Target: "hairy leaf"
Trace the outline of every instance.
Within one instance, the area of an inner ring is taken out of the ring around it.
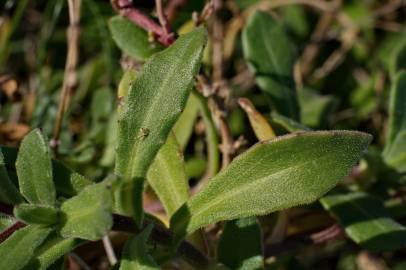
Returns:
[[[32,225],[14,232],[7,240],[0,244],[0,269],[14,270],[18,270],[22,268],[33,258],[35,250],[40,246],[50,233],[53,229],[41,227],[37,225]]]
[[[284,136],[255,145],[251,149],[237,157],[230,165],[210,181],[206,188],[192,198],[175,213],[171,220],[171,227],[178,235],[183,236],[199,228],[219,221],[266,214],[291,207],[312,202],[319,198],[330,189],[349,172],[351,168],[359,159],[371,140],[371,136],[362,132],[340,131],[323,131],[298,133]]]
[[[293,44],[289,39],[282,26],[273,19],[271,15],[261,11],[258,11],[250,16],[243,30],[242,38],[243,44],[244,55],[248,62],[250,68],[254,74],[258,85],[267,95],[270,99],[271,107],[279,113],[292,119],[299,120],[300,115],[293,74],[293,69],[296,56],[296,50]]]
[[[23,202],[23,199],[15,186],[10,179],[7,172],[6,167],[6,166],[3,155],[1,149],[0,152],[0,201],[10,204],[14,205]]]
[[[193,132],[193,128],[197,118],[199,110],[198,101],[195,95],[191,94],[189,97],[184,110],[180,116],[173,129],[178,142],[182,149],[185,148]]]
[[[162,50],[162,46],[158,43],[149,41],[148,33],[144,30],[139,27],[129,20],[120,16],[115,16],[109,20],[109,28],[113,39],[119,48],[125,53],[134,58],[138,60],[145,60],[158,51]]]
[[[48,144],[46,140],[39,130],[37,129],[29,133],[23,140],[20,147],[16,163],[16,167],[21,194],[31,203],[36,204],[48,205],[52,206],[55,205],[56,199],[56,193],[52,177],[52,167]]]
[[[363,247],[378,252],[392,250],[406,246],[406,228],[390,218],[387,211],[379,200],[369,195],[362,192],[353,192],[348,194],[328,195],[320,200],[325,209],[330,211],[336,216],[350,238]]]
[[[188,183],[186,177],[182,151],[179,146],[173,133],[168,136],[167,142],[162,146],[148,172],[147,178],[149,183],[157,194],[164,207],[168,217],[171,217],[174,212],[188,200]]]
[[[225,226],[218,244],[218,254],[217,256],[219,261],[232,269],[246,270],[263,269],[264,265],[262,251],[262,234],[260,225],[255,217],[250,217],[237,220],[228,221]]]
[[[61,206],[61,219],[60,232],[63,237],[72,237],[90,240],[97,240],[103,237],[112,226],[112,217],[111,213],[112,209],[112,200],[110,191],[102,184],[95,184],[85,188],[80,194],[64,202]]]
[[[58,223],[58,211],[56,208],[49,206],[45,206],[29,204],[20,204],[14,208],[14,213],[15,217],[28,224],[35,224],[52,225]]]
[[[401,172],[406,172],[406,71],[402,71],[396,76],[394,84],[391,90],[389,109],[389,124],[388,126],[389,132],[383,155],[385,162],[390,166]]]
[[[119,132],[116,165],[116,172],[125,182],[133,182],[135,190],[141,190],[149,167],[153,161],[159,149],[165,142],[170,131],[184,108],[194,77],[199,69],[203,48],[206,42],[206,31],[203,27],[197,29],[181,37],[171,46],[167,49],[154,55],[144,66],[138,77],[131,86],[128,94],[124,100],[124,106],[119,117]],[[134,196],[135,201],[130,209],[119,209],[123,212],[133,214],[139,224],[142,220],[143,214],[141,196]]]
[[[131,237],[127,242],[124,248],[120,268],[120,270],[153,270],[160,269],[153,259],[148,253],[147,241],[152,230],[152,225],[149,225],[145,230],[136,236]]]
[[[81,175],[74,171],[73,171],[60,162],[55,160],[52,161],[52,166],[54,178],[54,184],[58,195],[61,195],[66,197],[70,197],[74,196],[78,194],[87,186],[93,184],[93,182]]]
[[[74,238],[63,238],[55,234],[51,234],[43,244],[36,250],[35,255],[24,269],[25,270],[37,269],[40,270],[45,270],[60,258],[85,242],[86,241]]]

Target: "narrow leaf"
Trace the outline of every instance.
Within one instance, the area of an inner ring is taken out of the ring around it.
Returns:
[[[388,126],[389,132],[383,155],[385,162],[390,166],[394,168],[400,173],[406,172],[406,71],[401,71],[396,77],[390,94],[389,115],[389,124]]]
[[[111,18],[109,22],[109,28],[113,39],[116,43],[119,48],[125,53],[134,58],[138,60],[145,60],[158,51],[162,50],[162,46],[158,43],[149,41],[148,33],[127,19],[120,16],[116,16]]]
[[[262,234],[260,225],[255,217],[250,217],[243,219],[228,221],[225,226],[218,244],[218,261],[229,267],[230,269],[243,270],[248,270],[263,269],[264,265],[262,251]]]
[[[1,149],[0,152],[0,201],[10,204],[14,205],[23,202],[23,199],[15,186],[10,179],[7,172],[6,167],[6,166],[3,155]]]
[[[120,270],[153,270],[160,269],[153,259],[148,253],[147,241],[152,230],[152,225],[149,225],[145,230],[138,235],[133,237],[128,240],[124,248],[120,268]]]
[[[20,147],[16,163],[16,167],[20,189],[20,190],[23,195],[30,203],[37,204],[48,205],[52,206],[55,205],[56,199],[56,193],[52,177],[52,170],[51,159],[47,142],[44,137],[38,129],[36,129],[29,133],[23,140]]]
[[[64,202],[61,206],[61,218],[60,233],[64,238],[72,237],[90,240],[97,240],[103,237],[112,226],[112,217],[111,213],[112,209],[112,200],[109,190],[102,184],[95,184],[85,188],[80,194]]]
[[[276,137],[275,133],[272,128],[270,124],[266,118],[258,112],[250,100],[246,98],[240,98],[238,101],[241,107],[243,108],[247,115],[249,119],[252,128],[258,140],[262,141],[272,139]]]
[[[35,224],[52,225],[58,223],[58,211],[55,207],[37,205],[29,204],[21,204],[14,208],[14,213],[15,217],[27,224]]]
[[[125,182],[139,182],[134,185],[136,189],[142,188],[148,169],[160,148],[165,142],[170,131],[184,108],[193,80],[199,69],[203,48],[206,42],[206,32],[204,28],[198,28],[190,33],[180,37],[174,44],[167,49],[154,55],[145,65],[138,77],[131,86],[128,94],[124,101],[123,110],[119,117],[119,130],[116,166],[116,172]],[[140,223],[143,217],[141,196],[136,196],[131,209],[120,209],[124,212],[135,215],[136,222]]]
[[[45,270],[60,258],[85,242],[86,241],[74,238],[63,238],[55,234],[51,234],[43,244],[36,250],[35,255],[24,269],[25,270],[37,269],[38,270]]]
[[[19,230],[13,233],[7,240],[0,244],[0,269],[14,270],[18,270],[22,268],[33,258],[35,250],[40,246],[47,237],[52,230],[53,229],[33,225]]]
[[[219,221],[266,214],[276,211],[299,205],[313,202],[338,183],[337,182],[347,175],[351,168],[359,159],[371,140],[371,136],[362,132],[340,131],[323,131],[319,132],[306,132],[287,135],[255,145],[251,149],[237,157],[227,168],[214,177],[202,191],[193,197],[175,213],[171,220],[171,226],[177,235],[181,237],[202,227]]]
[[[360,192],[352,192],[348,194],[329,195],[320,200],[325,209],[330,211],[336,216],[350,238],[363,247],[378,252],[392,250],[406,246],[406,228],[390,218],[387,211],[379,200],[367,194]]]
[[[290,133],[302,131],[310,131],[311,129],[294,120],[279,114],[275,112],[272,112],[270,117],[270,121],[272,124],[272,126],[279,126]]]
[[[299,121],[300,116],[293,75],[293,69],[296,58],[296,50],[293,44],[289,39],[282,26],[273,19],[271,15],[261,11],[258,11],[250,16],[243,30],[242,38],[244,55],[248,62],[250,69],[254,73],[257,83],[262,90],[266,93],[270,100],[271,108],[283,115]]]
[[[158,196],[164,207],[168,217],[171,217],[174,212],[188,200],[188,188],[189,188],[185,172],[183,157],[183,153],[179,146],[172,132],[168,137],[167,142],[162,146],[148,172],[147,178],[149,183]]]
[[[189,97],[184,110],[180,116],[173,129],[178,142],[182,149],[184,149],[189,141],[190,138],[193,132],[194,125],[198,116],[199,109],[198,100],[192,93]]]

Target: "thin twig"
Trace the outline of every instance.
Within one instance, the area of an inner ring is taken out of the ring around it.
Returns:
[[[110,239],[108,235],[105,235],[102,239],[103,245],[106,252],[107,257],[109,262],[111,266],[115,265],[117,262],[118,261],[115,253],[114,250],[113,246]]]
[[[166,15],[165,14],[163,9],[162,0],[155,0],[157,13],[159,21],[166,35],[168,35],[172,34],[172,31]]]
[[[85,270],[91,270],[91,267],[87,265],[87,264],[80,256],[73,252],[70,252],[69,255],[73,258],[71,259],[75,260],[78,265]]]
[[[78,45],[80,32],[79,25],[80,20],[81,0],[68,0],[69,14],[70,22],[69,26],[67,30],[67,42],[68,40],[67,57],[65,67],[64,79],[57,114],[55,121],[53,133],[53,137],[51,141],[51,146],[56,156],[58,151],[60,133],[65,111],[67,106],[69,102],[70,97],[77,83],[77,79],[76,68],[78,60]]]
[[[23,223],[19,221],[18,221],[0,233],[0,243],[1,243],[9,238],[13,233],[21,228],[25,227],[26,225]]]

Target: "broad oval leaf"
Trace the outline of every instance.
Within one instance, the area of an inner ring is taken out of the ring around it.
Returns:
[[[42,227],[38,225],[31,225],[21,229],[13,233],[7,240],[0,244],[0,269],[14,270],[18,270],[22,268],[34,257],[34,253],[38,247],[42,244],[49,234],[51,233],[52,229]]]
[[[322,131],[318,132],[306,132],[287,135],[255,145],[251,149],[237,157],[229,166],[212,179],[202,191],[192,198],[176,212],[171,220],[171,226],[179,238],[199,228],[219,221],[266,214],[291,207],[312,202],[319,198],[330,189],[349,172],[351,168],[359,159],[371,140],[371,136],[365,133],[348,131]]]
[[[51,159],[47,142],[39,129],[35,129],[28,134],[23,140],[19,149],[16,163],[16,167],[20,190],[23,195],[30,203],[37,204],[54,206],[56,202],[56,192],[52,177],[52,168]]]
[[[231,221],[226,223],[219,241],[217,253],[218,261],[229,267],[236,270],[251,270],[264,269],[262,237],[262,233],[260,225],[256,217],[250,217]]]
[[[392,250],[406,246],[406,228],[389,217],[389,213],[378,199],[362,192],[352,192],[347,194],[328,195],[320,200],[325,209],[330,211],[336,216],[350,238],[363,247],[372,251],[379,252]]]
[[[72,237],[89,240],[97,240],[103,237],[112,226],[112,200],[110,191],[105,187],[103,183],[87,186],[80,194],[66,201],[61,206],[60,223],[60,235],[66,238]]]
[[[170,218],[175,211],[186,202],[189,197],[188,190],[189,188],[185,172],[183,157],[183,153],[179,146],[173,133],[168,136],[167,142],[162,146],[150,168],[147,176],[148,182],[154,190],[162,203],[169,218]]]
[[[128,94],[124,100],[124,105],[119,117],[119,129],[116,165],[116,173],[126,182],[139,181],[135,184],[137,188],[141,187],[149,168],[161,146],[165,143],[167,136],[184,108],[193,80],[199,69],[203,50],[206,40],[206,30],[201,27],[181,37],[171,46],[165,50],[154,55],[144,66],[138,77],[131,86]],[[137,201],[133,203],[133,209],[119,209],[122,211],[133,215],[139,224],[143,218],[142,203],[140,196],[134,196]]]
[[[254,74],[259,87],[266,93],[270,100],[271,107],[279,113],[296,120],[299,120],[300,115],[293,74],[293,69],[296,58],[296,50],[293,44],[289,39],[282,26],[272,18],[272,16],[262,11],[258,11],[250,16],[243,30],[242,39],[244,55],[248,62],[250,68]]]
[[[20,204],[14,208],[14,213],[15,217],[27,224],[35,224],[52,225],[58,223],[58,211],[56,208],[49,206],[45,206],[29,204]]]
[[[161,50],[163,48],[159,43],[149,41],[148,33],[144,30],[139,27],[129,20],[121,16],[115,16],[111,18],[108,25],[113,39],[117,45],[123,52],[132,57],[138,60],[145,60],[155,53]]]
[[[389,132],[383,155],[385,162],[390,166],[394,168],[400,173],[406,172],[406,71],[401,71],[396,77],[390,96],[389,113],[389,124],[388,126]]]
[[[121,262],[120,266],[120,270],[155,270],[160,269],[151,256],[147,252],[147,241],[152,230],[153,226],[149,225],[146,229],[136,236],[134,236],[128,240],[124,248]]]

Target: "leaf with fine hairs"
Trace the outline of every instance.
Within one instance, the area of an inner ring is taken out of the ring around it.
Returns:
[[[40,225],[31,225],[24,228],[20,229],[12,234],[7,240],[0,244],[0,269],[14,270],[18,270],[23,268],[34,256],[35,251],[44,241],[50,233],[51,233],[52,229],[39,226]]]
[[[35,205],[31,204],[26,204],[24,203],[19,205],[14,208],[14,216],[18,219],[27,224],[33,224],[52,225],[57,223],[59,219],[58,215],[59,215],[58,209],[50,206]]]
[[[120,266],[120,270],[155,270],[160,269],[153,259],[148,253],[147,241],[149,237],[153,227],[151,224],[146,229],[139,234],[130,238],[127,242],[124,248],[121,262]]]
[[[60,235],[66,238],[72,237],[94,241],[102,238],[112,226],[112,203],[111,192],[107,189],[103,183],[87,186],[80,194],[62,203],[61,207],[60,222]]]
[[[391,218],[388,212],[384,207],[380,200],[362,192],[353,192],[346,194],[334,194],[326,196],[320,200],[325,209],[333,213],[337,218],[347,234],[353,241],[365,248],[375,252],[380,252],[398,249],[406,246],[406,228]]]
[[[389,132],[386,144],[383,153],[384,161],[391,167],[402,173],[406,172],[406,71],[402,71],[397,74],[390,94],[389,115],[389,124],[388,126]]]
[[[280,114],[295,120],[300,120],[300,113],[293,75],[293,69],[296,58],[296,50],[294,44],[289,39],[282,25],[277,22],[270,14],[262,11],[255,11],[249,18],[243,30],[242,36],[242,40],[244,55],[252,72],[254,73],[256,81],[259,86],[269,99],[271,108]]]
[[[16,163],[16,167],[20,190],[23,195],[30,203],[44,205],[54,206],[56,202],[56,192],[52,176],[52,169],[51,158],[47,141],[39,129],[35,129],[28,134],[23,140],[19,149]]]
[[[169,48],[152,56],[144,66],[137,78],[132,84],[127,95],[123,100],[123,106],[119,115],[118,136],[116,162],[116,173],[124,183],[123,187],[132,192],[135,201],[128,203],[121,203],[120,200],[126,200],[128,196],[121,196],[117,202],[118,210],[134,217],[138,224],[141,224],[143,217],[141,194],[148,169],[160,148],[166,141],[168,135],[183,109],[187,100],[194,78],[199,69],[203,50],[206,42],[206,30],[200,27],[181,37]]]
[[[291,134],[257,144],[239,156],[225,169],[215,176],[203,190],[193,197],[174,214],[171,220],[171,228],[177,235],[178,240],[197,229],[220,221],[253,216],[264,215],[280,210],[299,205],[311,203],[316,200],[337,184],[342,178],[346,176],[359,159],[371,140],[371,136],[364,133],[352,131],[321,131]]]

